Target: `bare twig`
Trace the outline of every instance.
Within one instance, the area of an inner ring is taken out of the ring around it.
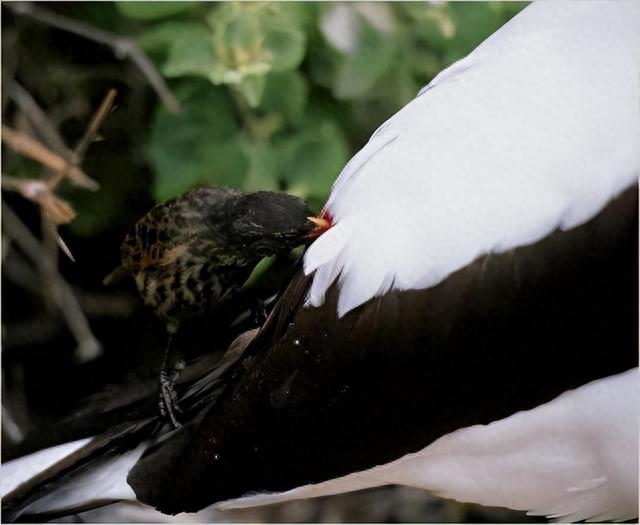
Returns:
[[[89,134],[85,131],[85,140],[81,141],[82,148],[78,154],[78,147],[73,153],[69,150],[53,123],[27,90],[14,80],[8,80],[8,93],[32,125],[35,131],[51,149],[72,164],[78,167],[89,144],[95,135],[96,130]],[[38,180],[25,180],[7,176],[2,177],[2,187],[20,192],[24,197],[38,202],[42,206],[48,208],[49,216],[55,224],[67,224],[76,218],[75,212],[70,205],[50,192],[44,192],[45,189],[53,190],[64,176],[64,171],[56,172],[46,183]],[[61,237],[57,234],[56,239],[61,250],[73,261],[75,260],[69,249]],[[112,101],[115,94],[115,90],[110,90],[108,98]],[[104,118],[98,121],[98,128]]]
[[[44,111],[39,106],[30,93],[14,80],[8,82],[8,96],[13,99],[22,112],[29,120],[46,144],[54,151],[60,155],[70,160],[70,152],[62,138]]]
[[[114,88],[111,88],[103,100],[100,106],[93,116],[82,137],[74,149],[73,156],[74,164],[79,164],[84,157],[87,148],[93,141],[98,131],[105,119],[111,111],[117,92]]]
[[[57,234],[56,239],[56,241],[58,245],[63,252],[71,261],[75,263],[76,262],[74,257],[67,245],[59,234]]]
[[[93,115],[83,135],[77,144],[72,153],[70,158],[74,166],[79,166],[83,160],[87,149],[94,140],[99,129],[111,110],[117,93],[115,89],[111,88],[96,111]],[[75,259],[64,241],[57,231],[57,225],[63,222],[57,219],[50,212],[48,216],[50,221],[54,221],[51,225],[52,237],[60,248],[71,261],[75,262]],[[48,181],[51,188],[55,187],[62,177],[62,172],[58,172]],[[75,212],[69,205],[69,210],[73,211],[73,217],[70,218],[69,222],[75,218]],[[61,204],[61,199],[57,198],[58,204]]]
[[[42,181],[33,179],[23,179],[3,174],[1,180],[3,189],[6,190],[15,191],[20,193],[27,198],[31,199],[33,194],[39,190],[38,186],[42,187],[42,190],[47,190],[46,186]]]
[[[68,18],[48,10],[37,7],[31,2],[9,2],[4,5],[15,12],[56,28],[67,31],[112,48],[116,56],[121,59],[130,58],[142,72],[169,111],[176,113],[180,111],[179,103],[158,71],[153,63],[132,39],[104,31],[83,22]]]
[[[13,83],[12,88],[15,98],[20,101],[20,107],[41,134],[48,136],[50,141],[55,143],[59,154],[54,153],[35,139],[4,126],[3,131],[3,140],[17,151],[37,160],[56,172],[46,181],[30,179],[26,180],[4,175],[2,179],[2,188],[20,192],[26,198],[38,203],[43,213],[43,228],[45,244],[51,252],[50,257],[57,258],[57,251],[52,251],[56,244],[72,261],[76,261],[66,244],[57,232],[57,225],[69,223],[75,219],[76,213],[68,203],[55,195],[53,191],[65,175],[77,182],[78,173],[82,173],[79,168],[88,147],[94,139],[100,127],[111,110],[116,94],[116,89],[110,89],[99,107],[93,115],[82,137],[72,152],[68,149],[47,117],[27,91],[20,87],[17,83]],[[43,279],[47,280],[48,270],[42,267]],[[97,183],[83,174],[91,183],[97,190]]]
[[[82,137],[77,144],[73,151],[69,150],[56,128],[46,114],[38,105],[29,92],[13,80],[10,80],[8,90],[11,97],[34,127],[36,132],[53,151],[62,157],[75,167],[79,167],[85,155],[87,148],[93,141],[100,127],[111,110],[117,93],[115,89],[111,88],[92,117]],[[51,187],[55,187],[62,178],[63,172],[59,172],[48,182]]]
[[[94,190],[100,189],[98,183],[92,179],[78,168],[72,165],[66,160],[58,154],[53,152],[38,141],[24,134],[11,129],[8,126],[2,125],[2,140],[15,151],[35,160],[54,171],[62,173],[67,176],[76,184],[87,189]]]
[[[40,210],[41,234],[41,245],[44,256],[39,259],[38,263],[38,267],[48,306],[57,304],[57,299],[56,295],[59,293],[56,286],[56,282],[58,279],[58,269],[59,261],[56,237],[58,236],[55,225],[49,220],[42,206]]]
[[[70,286],[59,273],[55,263],[42,245],[22,222],[16,214],[2,202],[2,219],[4,230],[9,237],[35,264],[48,266],[47,270],[52,279],[51,285],[52,289],[52,297],[56,305],[62,313],[78,345],[75,356],[82,361],[88,361],[98,356],[101,351],[101,345],[95,337],[92,332],[87,319],[82,310]]]
[[[69,223],[75,219],[76,215],[75,211],[67,202],[53,194],[51,188],[43,181],[31,179],[21,179],[3,174],[1,180],[3,189],[18,192],[24,197],[38,204],[42,209],[46,211],[50,220],[55,224],[65,224]],[[75,262],[75,259],[66,244],[60,236],[56,233],[56,241],[59,247],[71,261]]]
[[[72,207],[65,201],[53,194],[49,186],[44,181],[33,179],[21,179],[3,174],[2,179],[2,189],[19,192],[23,197],[36,203],[40,206],[54,224],[67,224],[75,220],[76,214]]]

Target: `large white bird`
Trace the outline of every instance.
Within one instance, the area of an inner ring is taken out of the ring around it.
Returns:
[[[290,284],[261,332],[251,341],[210,407],[198,411],[191,424],[158,437],[148,419],[114,430],[88,443],[78,442],[71,460],[66,449],[56,449],[61,460],[44,478],[30,479],[7,498],[12,515],[88,507],[91,501],[135,498],[168,513],[195,511],[213,503],[232,508],[339,493],[388,484],[409,485],[462,501],[508,507],[563,520],[627,520],[638,516],[638,242],[637,183],[640,170],[640,2],[612,2],[543,2],[530,5],[470,54],[438,75],[413,101],[382,125],[339,175],[323,213],[332,226],[306,251],[303,270]],[[19,463],[8,464],[2,476],[9,488],[17,486]],[[34,460],[40,465],[54,457],[50,449]]]

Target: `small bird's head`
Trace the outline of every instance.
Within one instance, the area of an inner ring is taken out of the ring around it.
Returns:
[[[266,256],[289,250],[306,242],[310,238],[316,236],[329,227],[329,223],[324,219],[315,218],[304,202],[299,198],[285,193],[269,192],[257,192],[243,196],[234,213],[236,217],[233,222],[232,229],[233,234],[244,246],[260,256]]]

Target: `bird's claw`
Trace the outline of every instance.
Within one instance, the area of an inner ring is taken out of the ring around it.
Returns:
[[[163,417],[167,418],[174,429],[180,428],[182,426],[175,415],[183,413],[178,403],[178,400],[174,385],[175,381],[175,377],[169,377],[167,373],[163,371],[160,375],[160,388],[159,407],[160,413]]]
[[[266,307],[264,302],[258,299],[257,298],[256,303],[251,310],[253,315],[253,321],[256,326],[262,326],[266,320],[268,316],[267,315]]]

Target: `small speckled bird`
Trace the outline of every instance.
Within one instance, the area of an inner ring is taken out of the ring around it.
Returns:
[[[301,199],[284,193],[266,192],[247,194],[234,189],[206,187],[196,189],[153,208],[139,220],[127,235],[121,246],[121,265],[104,280],[107,285],[124,275],[131,274],[144,301],[165,322],[170,333],[175,333],[181,321],[201,314],[217,306],[232,296],[244,283],[257,263],[264,257],[284,253],[301,244],[323,227],[323,220],[315,218]]]
[[[286,193],[264,192],[246,194],[238,190],[226,188],[202,187],[153,208],[135,224],[121,245],[121,265],[105,279],[105,285],[129,274],[133,276],[143,300],[166,324],[170,337],[161,376],[161,411],[167,411],[173,426],[178,426],[172,410],[177,408],[172,376],[177,375],[175,370],[169,372],[168,354],[171,336],[177,331],[181,321],[200,315],[219,306],[239,291],[257,263],[264,257],[287,252],[318,234],[328,226],[328,221],[314,217],[302,200]]]

